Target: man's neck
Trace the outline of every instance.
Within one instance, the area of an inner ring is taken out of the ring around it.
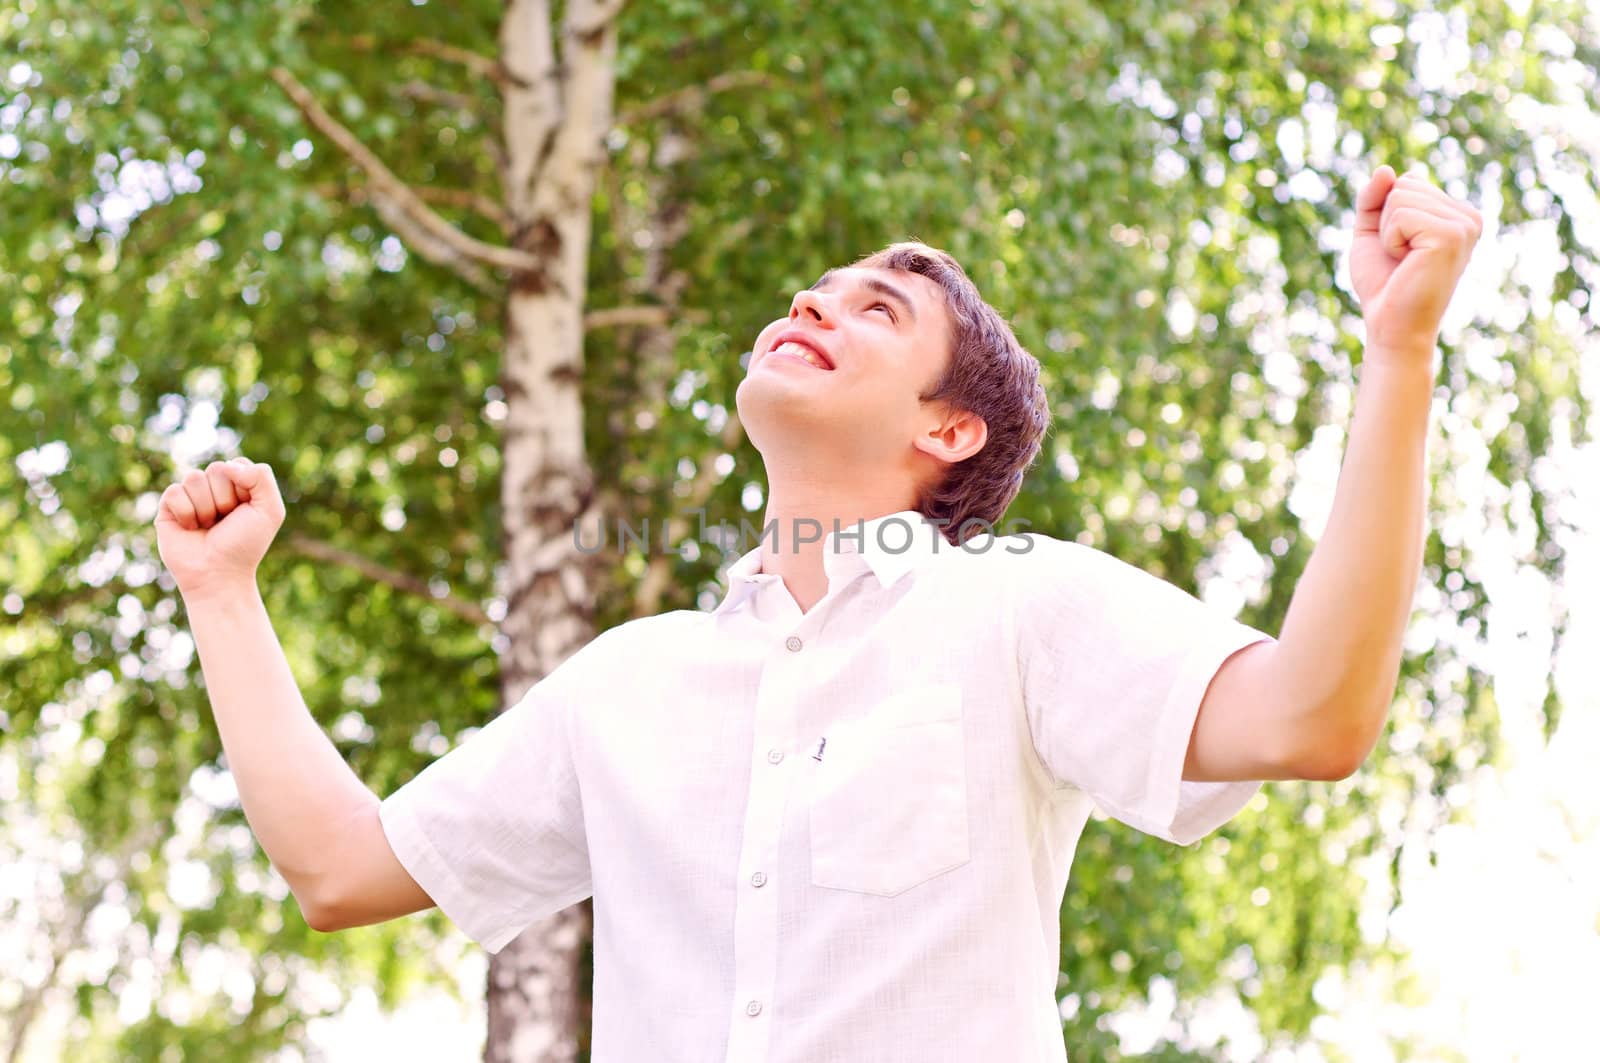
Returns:
[[[762,524],[762,572],[779,575],[802,612],[808,612],[829,590],[824,561],[824,540],[837,529],[852,530],[858,523],[913,508],[913,499],[892,489],[866,489],[841,493],[836,486],[772,484]],[[775,535],[767,532],[775,527]]]

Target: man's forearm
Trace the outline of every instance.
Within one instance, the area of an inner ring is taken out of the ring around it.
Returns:
[[[1365,758],[1381,733],[1397,681],[1404,633],[1410,614],[1423,552],[1426,450],[1433,379],[1431,356],[1386,357],[1370,348],[1362,364],[1349,435],[1328,524],[1294,592],[1278,644],[1283,677],[1293,690],[1293,740],[1308,762],[1350,771]]]
[[[184,599],[205,678],[207,691],[248,823],[272,862],[294,891],[303,909],[321,902],[327,886],[318,876],[337,843],[339,831],[350,815],[376,801],[375,795],[363,785],[308,712],[254,582],[197,599]]]

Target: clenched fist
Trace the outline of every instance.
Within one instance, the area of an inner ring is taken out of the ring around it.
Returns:
[[[1350,253],[1351,278],[1366,324],[1368,357],[1381,362],[1429,365],[1441,320],[1483,228],[1480,212],[1412,173],[1397,177],[1390,166],[1381,166],[1358,195],[1354,237]]]
[[[159,554],[186,597],[255,586],[255,571],[285,517],[285,508],[270,466],[241,457],[228,461],[213,461],[203,470],[191,470],[163,492],[155,521]]]

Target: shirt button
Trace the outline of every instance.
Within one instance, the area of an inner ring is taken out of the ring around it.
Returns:
[[[759,1014],[762,1008],[762,1003],[758,1000],[750,1000],[746,1006],[746,1013],[750,1016],[755,1016]]]
[[[778,764],[784,758],[784,751],[777,749],[770,749],[767,755],[768,761],[773,764]]]
[[[764,885],[767,879],[763,872],[758,871],[753,874],[750,880],[752,885],[758,888]]]
[[[799,652],[803,646],[802,640],[798,637],[794,636],[789,636],[785,643],[787,649],[792,652]]]

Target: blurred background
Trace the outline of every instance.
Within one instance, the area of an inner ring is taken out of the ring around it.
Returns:
[[[822,270],[911,236],[952,251],[1043,364],[1056,418],[1041,461],[1008,515],[1131,561],[1274,633],[1331,505],[1363,335],[1343,261],[1355,192],[1380,163],[1415,169],[1483,210],[1487,227],[1442,332],[1429,454],[1429,537],[1390,726],[1364,768],[1338,783],[1271,782],[1239,818],[1187,850],[1098,818],[1084,832],[1062,914],[1061,1015],[1073,1060],[1571,1060],[1588,1044],[1600,956],[1600,420],[1600,200],[1600,0],[1459,3],[1088,0],[629,4],[400,0],[368,3],[0,0],[0,1060],[512,1059],[484,1022],[487,958],[436,912],[329,936],[310,931],[245,824],[210,715],[182,604],[154,549],[156,498],[185,469],[242,453],[274,465],[289,511],[259,583],[311,710],[373,791],[389,794],[556,662],[520,656],[507,537],[558,540],[582,512],[675,531],[681,556],[610,546],[585,564],[587,593],[553,605],[584,634],[663,609],[708,607],[728,560],[680,516],[757,520],[765,497],[761,465],[731,413],[744,352]],[[514,1019],[557,1045],[540,1059],[587,1059],[587,1017],[531,1010]],[[554,477],[576,487],[539,522],[500,494]],[[529,107],[542,27],[558,96],[545,126]],[[566,433],[543,458],[512,457],[504,442],[533,430]],[[583,413],[553,428],[553,401]],[[588,977],[584,941],[564,960]]]

